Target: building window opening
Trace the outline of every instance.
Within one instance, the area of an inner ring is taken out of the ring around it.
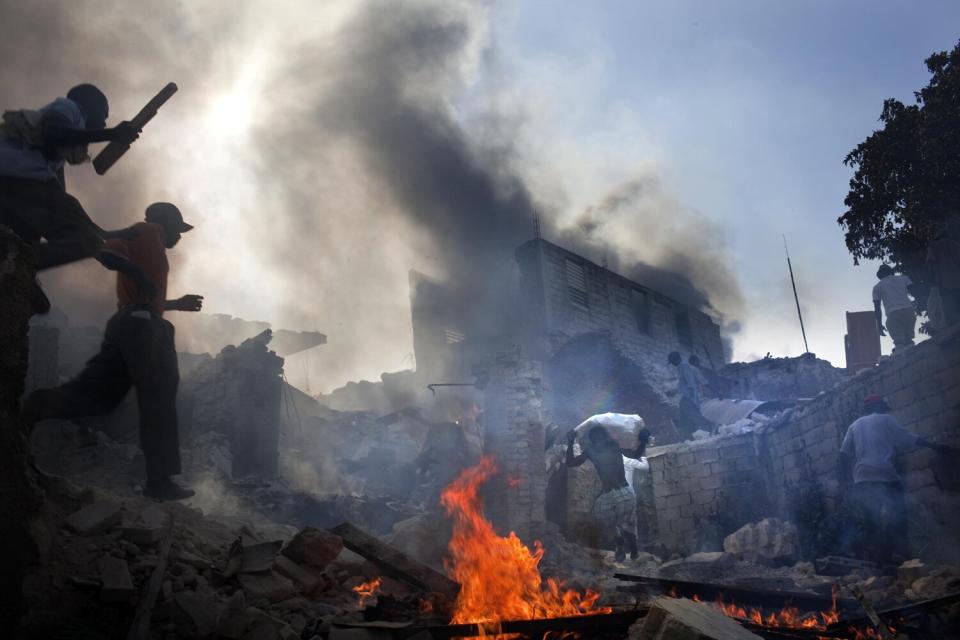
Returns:
[[[567,258],[565,265],[568,295],[571,302],[575,305],[585,309],[588,308],[588,298],[587,294],[585,270],[583,265],[568,259]]]
[[[646,292],[634,289],[632,292],[632,301],[634,317],[636,322],[637,330],[641,333],[650,334],[650,313],[649,298]]]

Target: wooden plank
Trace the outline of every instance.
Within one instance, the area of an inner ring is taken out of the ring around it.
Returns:
[[[634,609],[606,614],[598,614],[500,622],[500,634],[520,634],[527,636],[540,638],[546,633],[553,631],[574,632],[588,632],[592,638],[606,633],[626,634],[628,627],[648,613],[648,607]],[[443,640],[459,637],[489,636],[491,632],[490,626],[473,623],[425,627],[410,627],[408,635],[413,635],[426,632],[435,640]]]
[[[800,608],[813,611],[829,610],[832,605],[832,597],[801,592],[766,590],[730,585],[681,581],[649,576],[615,573],[614,577],[620,580],[639,583],[646,585],[655,585],[664,591],[675,590],[678,596],[691,598],[695,595],[704,600],[711,600],[721,596],[729,602],[734,602],[739,605],[748,605],[774,607],[780,608],[788,602]],[[859,611],[859,605],[855,600],[848,598],[837,598],[837,606],[840,611]],[[629,587],[618,587],[618,591],[632,593],[646,590]]]
[[[159,560],[151,575],[135,613],[133,621],[127,635],[127,640],[148,640],[152,610],[161,588],[172,545],[174,528],[174,517],[171,515],[167,525],[166,532],[160,544]]]
[[[459,592],[459,584],[361,530],[349,523],[342,523],[329,531],[341,537],[345,547],[374,563],[384,574],[402,581],[424,591],[440,593],[453,600]]]

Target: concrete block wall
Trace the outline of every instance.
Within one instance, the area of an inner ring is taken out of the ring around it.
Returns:
[[[763,516],[770,509],[763,469],[757,454],[754,434],[744,434],[652,449],[649,458],[659,541],[670,550],[685,553],[719,548],[723,535]]]
[[[527,542],[541,535],[545,516],[546,485],[545,434],[542,419],[542,382],[539,364],[528,360],[517,351],[495,357],[487,372],[489,378],[484,392],[483,445],[484,455],[494,455],[499,472],[484,486],[485,508],[486,514],[502,533],[513,531]]]
[[[795,408],[792,413],[766,427],[764,431],[666,447],[650,452],[660,541],[673,550],[690,553],[714,538],[732,532],[752,510],[757,518],[770,515],[791,519],[809,516],[797,499],[812,496],[816,503],[811,506],[822,514],[838,513],[845,497],[839,474],[839,448],[847,428],[861,413],[863,397],[872,392],[884,396],[905,429],[938,442],[960,447],[960,325],[934,339],[928,340]],[[922,448],[902,456],[898,461],[908,497],[911,553],[935,561],[960,562],[957,545],[941,541],[960,539],[960,465],[928,450]]]

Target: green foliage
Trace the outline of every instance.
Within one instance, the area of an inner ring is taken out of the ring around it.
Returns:
[[[848,210],[837,220],[845,232],[845,241],[857,265],[861,259],[880,259],[890,262],[919,285],[918,295],[926,289],[925,246],[948,217],[960,215],[960,70],[960,42],[952,51],[936,53],[925,61],[932,76],[928,85],[915,94],[916,104],[908,106],[894,99],[886,99],[880,118],[885,125],[850,152],[843,163],[856,169],[844,202]]]

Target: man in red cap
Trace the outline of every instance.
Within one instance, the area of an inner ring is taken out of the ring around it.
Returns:
[[[40,420],[51,418],[70,419],[104,414],[116,407],[132,386],[136,389],[140,419],[140,441],[146,465],[147,479],[143,495],[160,500],[178,500],[192,496],[194,492],[175,483],[171,477],[181,472],[176,403],[179,376],[173,326],[163,318],[164,311],[199,311],[202,306],[202,296],[189,295],[173,300],[166,300],[168,268],[166,250],[176,245],[183,233],[191,229],[173,204],[153,203],[146,210],[146,219],[124,231],[123,236],[106,241],[100,260],[109,268],[118,271],[117,288],[119,310],[108,322],[100,352],[91,359],[79,375],[59,388],[35,390],[24,401],[21,413],[22,424],[28,429]]]
[[[864,415],[851,424],[842,442],[840,453],[845,478],[849,479],[852,464],[853,498],[864,526],[864,557],[885,566],[905,556],[907,525],[904,491],[895,463],[896,456],[914,449],[919,446],[929,448],[940,453],[951,453],[955,450],[948,446],[934,443],[911,433],[902,427],[883,398],[872,393],[864,399]]]

